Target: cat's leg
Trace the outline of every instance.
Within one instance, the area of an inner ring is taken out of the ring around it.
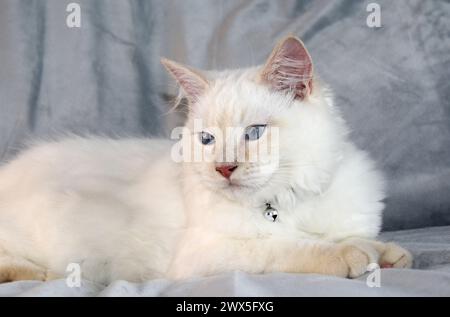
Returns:
[[[169,277],[176,278],[184,278],[196,275],[208,275],[233,270],[239,270],[251,273],[280,272],[313,273],[355,278],[363,274],[368,270],[369,264],[379,262],[381,253],[377,249],[372,242],[358,239],[354,239],[338,243],[330,243],[318,240],[304,240],[296,241],[289,239],[279,239],[275,238],[265,239],[235,239],[206,236],[201,237],[194,235],[185,239],[169,271]]]
[[[343,258],[348,267],[348,273],[346,277],[353,278],[359,277],[365,273],[368,269],[370,264],[374,263],[379,264],[380,254],[373,244],[369,241],[358,239],[350,239],[339,243],[337,243],[335,247],[338,249],[340,254]]]
[[[0,283],[4,283],[9,282],[23,280],[37,280],[44,281],[50,279],[45,269],[25,259],[18,258],[14,257],[1,253],[0,254]]]

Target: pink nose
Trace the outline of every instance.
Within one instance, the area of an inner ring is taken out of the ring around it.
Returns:
[[[218,166],[216,167],[216,171],[220,173],[221,175],[227,179],[229,179],[234,170],[239,166],[235,165],[231,165],[227,164],[229,165],[224,165]]]

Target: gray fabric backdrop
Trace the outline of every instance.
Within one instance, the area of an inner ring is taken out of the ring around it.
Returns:
[[[389,179],[389,197],[383,225],[386,230],[450,224],[450,1],[429,0],[375,1],[381,5],[381,28],[369,28],[366,24],[366,5],[373,1],[327,0],[303,1],[237,0],[197,1],[165,0],[134,1],[116,0],[77,0],[81,7],[81,28],[69,28],[65,25],[67,0],[0,0],[0,156],[4,159],[10,158],[26,138],[56,135],[66,132],[145,136],[165,133],[180,120],[177,116],[167,114],[167,103],[161,96],[174,92],[174,83],[169,81],[158,61],[161,55],[202,68],[219,68],[253,65],[263,62],[276,40],[290,31],[302,38],[311,52],[319,75],[334,88],[337,101],[353,131],[352,139],[374,156]]]

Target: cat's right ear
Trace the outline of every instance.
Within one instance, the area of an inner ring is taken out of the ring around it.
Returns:
[[[263,68],[260,75],[262,82],[266,84],[275,90],[280,91],[285,91],[293,93],[294,97],[301,100],[305,99],[312,93],[313,85],[313,63],[310,55],[302,41],[293,35],[289,35],[280,41],[273,51]]]
[[[205,92],[208,87],[208,82],[200,73],[200,72],[189,67],[180,64],[171,60],[162,57],[161,62],[168,71],[177,81],[185,93],[188,100],[192,103],[197,102],[199,97]]]

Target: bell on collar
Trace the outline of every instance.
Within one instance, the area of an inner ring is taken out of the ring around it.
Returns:
[[[264,212],[264,217],[269,221],[274,222],[277,220],[278,216],[278,211],[274,208],[268,203],[266,204],[266,208]]]

